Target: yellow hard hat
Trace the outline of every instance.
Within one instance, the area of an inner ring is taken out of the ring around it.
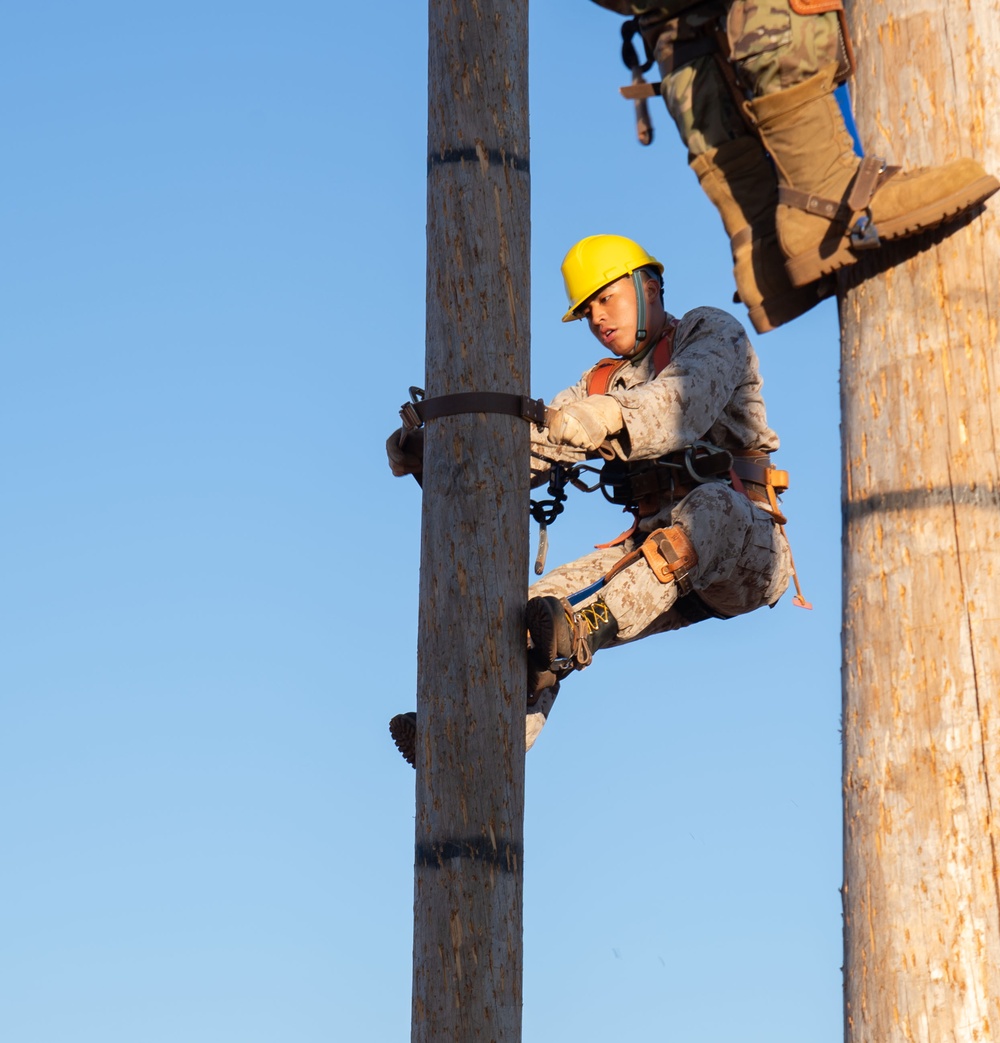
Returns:
[[[580,318],[574,313],[577,308],[602,287],[641,268],[653,267],[662,277],[663,265],[634,241],[623,236],[604,234],[586,237],[574,245],[566,255],[561,268],[570,307],[562,319],[564,323]]]

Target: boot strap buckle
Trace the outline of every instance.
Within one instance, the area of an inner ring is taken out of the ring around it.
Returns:
[[[850,230],[850,240],[852,248],[856,250],[864,250],[880,248],[881,244],[876,225],[872,221],[870,215],[866,213],[859,216]]]

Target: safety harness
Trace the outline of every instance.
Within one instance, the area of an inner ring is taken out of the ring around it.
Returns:
[[[603,358],[592,367],[585,375],[588,396],[606,394],[616,375],[628,365],[634,365],[646,356],[644,352],[638,356],[630,356],[619,358],[611,357]],[[673,344],[679,320],[671,320],[651,350],[654,375],[658,375],[669,363],[672,356]],[[645,317],[644,295],[640,285],[636,293],[638,306],[641,312],[640,321],[643,326]],[[641,336],[637,336],[637,342],[646,339],[646,330],[641,329]]]
[[[633,515],[633,524],[613,540],[596,546],[601,549],[620,545],[636,533],[640,520],[663,511],[664,501],[677,502],[705,482],[724,482],[767,512],[783,532],[787,520],[780,508],[777,498],[789,488],[789,472],[771,466],[769,452],[759,450],[731,450],[700,440],[680,449],[651,460],[631,461],[607,458],[599,472],[597,486],[605,497]],[[656,574],[658,567],[671,573],[681,590],[681,610],[690,601],[691,622],[719,614],[703,603],[685,582],[686,568],[674,549],[664,546],[662,537],[653,547],[648,539],[620,562],[603,580],[642,555]],[[585,375],[587,395],[607,394],[617,374],[638,360],[607,358],[596,363]],[[652,365],[654,377],[664,370],[671,361],[678,320],[672,319],[652,349]],[[792,558],[791,567],[796,593],[792,602],[799,607],[812,608],[804,598]],[[656,536],[670,530],[657,530]]]
[[[664,499],[676,502],[702,483],[724,481],[767,511],[779,526],[788,521],[780,511],[777,497],[788,489],[788,472],[771,467],[769,453],[756,450],[728,450],[701,439],[681,449],[651,460],[631,461],[608,459],[600,471],[599,487],[607,500],[623,507],[634,515],[633,526],[602,547],[616,546],[634,534],[640,520],[662,511]],[[588,395],[607,394],[618,372],[637,360],[608,358],[598,361],[585,376]],[[654,377],[664,370],[671,360],[678,319],[670,321],[652,350],[652,365]]]
[[[768,453],[757,451],[732,451],[701,441],[651,461],[631,462],[608,458],[600,469],[581,463],[567,465],[550,460],[549,501],[530,501],[530,514],[540,527],[539,549],[534,572],[542,574],[547,546],[547,527],[564,509],[566,483],[590,493],[599,488],[608,500],[634,513],[634,524],[616,539],[599,547],[611,547],[622,543],[636,531],[640,519],[662,510],[664,497],[676,501],[706,481],[724,481],[769,512],[782,531],[786,520],[778,507],[777,496],[788,488],[788,472],[771,468]],[[401,405],[401,447],[411,432],[423,426],[427,420],[466,413],[496,413],[516,416],[540,427],[547,426],[547,411],[544,402],[526,395],[489,392],[470,392],[426,398],[423,389],[410,387],[410,401]],[[647,351],[635,357],[601,359],[586,375],[588,395],[607,393],[615,376],[626,365],[638,363]],[[651,349],[654,377],[670,364],[678,320],[671,320]],[[690,590],[677,603],[692,623],[718,614]],[[684,565],[683,560],[666,553],[661,545],[656,551],[672,574]],[[792,559],[792,574],[797,593],[792,602],[801,607],[812,608],[804,599]],[[640,548],[622,560],[610,574],[594,585],[595,590],[638,553],[650,554]],[[588,486],[579,476],[584,470],[598,473],[598,482]],[[637,285],[637,300],[643,300],[641,285]],[[575,596],[582,597],[590,592],[589,587]],[[640,324],[644,326],[644,315],[639,315]]]

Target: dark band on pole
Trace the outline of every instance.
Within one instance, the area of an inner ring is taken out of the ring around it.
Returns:
[[[928,489],[892,490],[845,503],[842,506],[843,519],[848,522],[856,521],[877,513],[959,506],[996,510],[1000,510],[1000,498],[996,490],[985,481],[978,485],[966,485],[946,486]]]
[[[415,850],[415,862],[418,867],[433,868],[444,868],[449,861],[461,859],[491,866],[504,872],[518,873],[522,871],[523,850],[521,846],[501,840],[494,843],[482,837],[474,838],[442,840],[417,844]]]
[[[474,147],[468,148],[450,148],[428,154],[428,173],[433,167],[446,164],[469,162],[480,163],[484,158],[489,166],[509,167],[520,172],[529,172],[529,159],[498,149],[492,148],[481,150]]]

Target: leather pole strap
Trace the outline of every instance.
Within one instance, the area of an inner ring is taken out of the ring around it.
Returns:
[[[465,392],[405,403],[400,409],[400,415],[405,429],[411,430],[421,427],[426,421],[442,417],[470,413],[493,413],[518,417],[543,427],[546,422],[546,408],[542,399],[533,399],[525,395],[496,392]]]

